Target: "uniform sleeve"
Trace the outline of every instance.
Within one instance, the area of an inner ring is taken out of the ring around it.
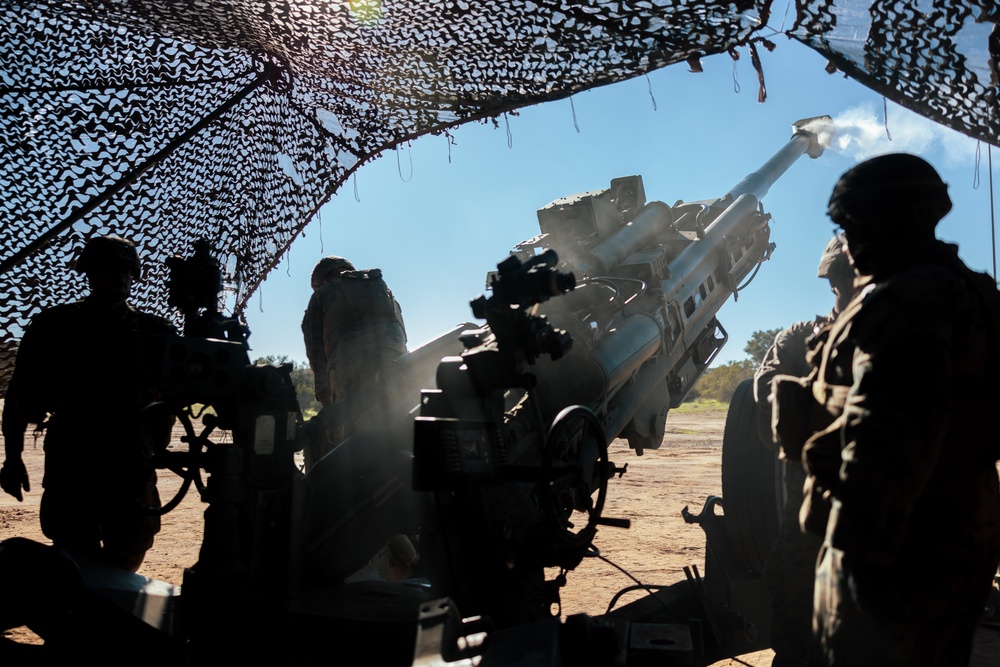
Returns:
[[[324,405],[330,403],[332,399],[328,373],[328,360],[326,356],[322,330],[323,322],[322,302],[318,295],[315,291],[310,298],[301,325],[305,350],[309,364],[314,376],[314,388],[317,401]]]
[[[772,379],[778,375],[792,375],[798,377],[803,377],[808,374],[809,367],[805,359],[806,351],[806,340],[812,333],[815,326],[815,321],[800,321],[778,333],[774,343],[765,354],[764,359],[754,375],[754,397],[757,408],[758,422],[758,431],[761,441],[770,448],[776,449],[771,430],[773,403],[769,400]]]
[[[840,505],[832,539],[833,545],[868,561],[890,564],[905,538],[914,504],[926,487],[944,447],[948,419],[947,410],[954,394],[952,358],[958,323],[963,322],[963,284],[943,271],[922,275],[905,275],[882,285],[870,295],[851,327],[855,345],[852,364],[853,380],[845,408],[842,438],[841,488],[836,492]]]
[[[21,339],[16,357],[14,370],[6,394],[2,416],[2,431],[5,441],[5,451],[8,457],[20,454],[23,449],[23,437],[29,423],[41,423],[47,415],[41,378],[49,377],[44,364],[45,358],[44,326],[39,326],[37,319],[27,327]]]
[[[403,342],[406,343],[408,339],[402,314],[402,310],[400,305],[390,290],[389,291],[389,295],[392,301],[396,319],[398,322],[403,335]]]

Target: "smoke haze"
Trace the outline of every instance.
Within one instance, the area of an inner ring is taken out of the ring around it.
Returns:
[[[894,152],[905,152],[922,154],[939,153],[944,166],[955,167],[974,164],[977,141],[896,105],[889,105],[887,124],[873,104],[865,104],[849,108],[834,117],[835,134],[828,148],[858,161],[879,155]]]

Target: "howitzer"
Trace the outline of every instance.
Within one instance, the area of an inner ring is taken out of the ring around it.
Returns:
[[[440,360],[434,389],[422,392],[414,428],[412,472],[414,495],[403,490],[407,465],[394,459],[395,472],[371,473],[373,494],[364,503],[330,490],[344,486],[343,470],[376,470],[387,457],[385,430],[365,430],[333,451],[305,478],[316,502],[309,502],[313,539],[306,548],[325,575],[340,578],[359,565],[345,546],[369,539],[368,550],[387,539],[390,522],[379,531],[372,528],[388,516],[409,531],[419,524],[423,570],[438,597],[450,600],[463,615],[487,617],[502,631],[544,623],[558,605],[563,576],[546,579],[545,568],[572,569],[586,556],[599,526],[626,526],[628,522],[602,516],[609,478],[622,470],[608,460],[608,443],[623,436],[638,453],[660,446],[667,412],[681,401],[727,340],[716,313],[771,253],[769,217],[759,201],[783,172],[801,155],[819,156],[824,150],[818,138],[829,118],[796,122],[791,140],[772,158],[719,199],[670,205],[646,201],[640,177],[616,179],[608,190],[560,199],[538,211],[542,234],[519,245],[487,278],[491,294],[472,301],[474,315],[488,323],[461,336],[465,352]],[[716,554],[733,554],[670,591],[659,594],[650,609],[638,604],[615,615],[674,624],[707,614],[711,604],[725,605],[731,613],[701,646],[700,660],[717,651],[747,651],[766,643],[767,613],[759,572],[729,537],[736,532],[710,510],[699,517]],[[399,491],[385,493],[387,479],[393,479]],[[747,605],[747,614],[732,611],[733,602]],[[365,516],[352,522],[332,516]],[[395,511],[374,511],[395,503]]]
[[[551,301],[540,309],[556,326],[564,327],[576,342],[567,359],[556,366],[545,363],[537,370],[543,411],[549,417],[566,404],[585,404],[597,413],[608,438],[625,437],[637,454],[661,446],[667,410],[678,406],[726,342],[727,334],[715,316],[730,296],[735,297],[771,253],[769,218],[759,203],[772,185],[800,155],[819,156],[824,149],[818,138],[831,119],[823,117],[797,121],[791,140],[773,157],[718,199],[668,205],[658,201],[646,202],[641,176],[613,179],[608,189],[558,199],[537,212],[542,234],[515,247],[514,255],[524,259],[546,248],[558,251],[561,269],[574,273],[580,280],[573,295]]]
[[[473,312],[486,326],[462,326],[398,360],[370,398],[369,419],[304,474],[292,465],[304,432],[323,433],[322,425],[301,423],[285,369],[246,365],[245,331],[197,305],[188,309],[186,335],[167,342],[153,366],[162,369],[163,392],[174,408],[200,403],[218,408],[201,433],[186,423],[190,451],[172,468],[191,478],[206,500],[205,536],[198,561],[185,571],[183,586],[154,588],[143,577],[117,572],[98,594],[87,580],[67,582],[74,617],[90,602],[102,608],[101,623],[130,647],[142,645],[148,662],[246,660],[306,664],[332,647],[360,647],[368,663],[389,665],[490,664],[640,664],[651,655],[631,652],[629,638],[644,634],[649,646],[675,644],[679,664],[697,664],[766,646],[766,608],[753,595],[761,580],[724,557],[731,548],[725,517],[707,511],[699,518],[711,546],[704,579],[693,569],[688,580],[605,616],[557,618],[564,575],[590,553],[599,526],[626,528],[629,522],[602,515],[610,477],[624,472],[609,460],[608,444],[622,436],[637,453],[660,446],[668,409],[677,406],[726,341],[715,315],[773,249],[760,198],[797,157],[822,153],[816,132],[800,120],[789,144],[720,199],[678,204],[646,203],[640,177],[613,180],[610,189],[558,200],[538,211],[542,235],[518,245],[488,278],[491,294],[473,300]],[[411,578],[401,581],[359,576],[376,552],[398,534],[412,535],[420,550]],[[63,616],[39,621],[56,649],[98,652],[102,644],[66,628]],[[41,546],[9,541],[0,544],[0,566],[23,573],[26,560],[62,560]],[[230,442],[208,444],[206,433],[219,427],[232,431]],[[94,566],[72,558],[72,567],[90,573]],[[437,365],[432,389],[425,380],[430,365]]]

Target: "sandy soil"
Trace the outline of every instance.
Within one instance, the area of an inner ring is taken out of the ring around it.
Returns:
[[[704,566],[704,535],[698,526],[685,524],[680,513],[686,505],[697,514],[708,495],[721,494],[721,447],[725,413],[721,409],[702,412],[670,414],[664,446],[639,458],[622,442],[614,442],[611,449],[611,459],[619,466],[629,464],[626,474],[610,483],[604,516],[631,519],[631,529],[601,528],[594,543],[606,561],[589,557],[569,577],[563,596],[563,616],[585,612],[594,615],[603,613],[615,592],[635,583],[620,568],[646,585],[664,585],[684,580],[684,566]],[[182,582],[183,569],[195,563],[201,536],[204,506],[192,491],[177,509],[163,517],[163,527],[139,573],[178,585]],[[34,445],[29,437],[24,458],[34,487],[21,504],[6,494],[0,494],[0,539],[20,535],[47,543],[38,526],[37,517],[43,461],[41,441]],[[1000,652],[1000,631],[984,628],[980,635],[980,654],[973,665],[997,665]],[[715,665],[769,665],[773,654],[770,650],[739,657],[740,662],[725,660]],[[164,502],[172,496],[180,480],[168,473],[161,476],[160,487]],[[32,640],[31,632],[21,627],[6,634],[21,641]],[[619,605],[636,598],[624,596]]]

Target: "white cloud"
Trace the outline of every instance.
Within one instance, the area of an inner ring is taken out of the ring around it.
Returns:
[[[944,166],[951,168],[972,164],[975,160],[976,140],[894,104],[888,106],[888,123],[872,103],[866,103],[847,109],[834,117],[836,133],[830,148],[858,161],[890,152],[905,152],[940,158]]]

